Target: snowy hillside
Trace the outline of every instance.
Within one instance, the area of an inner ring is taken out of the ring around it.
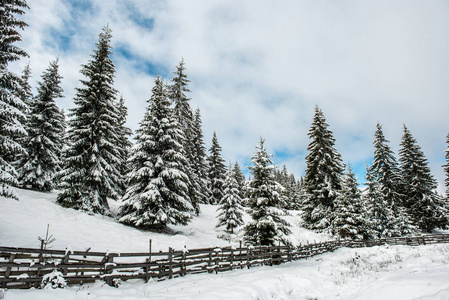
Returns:
[[[123,282],[119,288],[112,288],[99,281],[92,285],[74,286],[64,290],[15,290],[1,291],[7,299],[145,299],[332,299],[449,299],[449,244],[417,247],[396,246],[392,247],[378,247],[363,249],[342,249],[307,260],[290,263],[275,267],[260,267],[216,274],[189,275],[183,278],[145,284],[142,280]],[[178,249],[183,247],[192,248],[229,245],[229,242],[218,238],[223,232],[215,228],[216,205],[201,205],[202,212],[199,217],[195,217],[189,226],[173,226],[172,229],[178,234],[168,235],[145,232],[121,225],[110,218],[96,215],[92,216],[75,210],[63,208],[55,204],[56,193],[40,193],[17,189],[21,201],[0,198],[0,244],[4,246],[31,247],[38,247],[37,236],[44,236],[48,223],[50,227],[50,232],[57,239],[52,245],[54,249],[63,249],[68,247],[74,250],[84,250],[90,247],[94,251],[124,251],[129,252],[148,251],[149,238],[152,240],[153,250],[165,250],[171,247]],[[300,228],[297,224],[299,219],[295,212],[287,218],[292,224],[293,233],[292,240],[294,244],[305,241],[324,240],[329,238]],[[238,237],[233,243],[238,244]]]
[[[68,247],[74,250],[84,250],[90,247],[92,251],[139,252],[148,251],[149,239],[152,239],[152,251],[167,250],[169,246],[179,250],[186,246],[190,248],[202,248],[212,246],[225,246],[230,244],[227,240],[217,238],[217,234],[222,236],[225,232],[215,228],[216,222],[216,212],[217,206],[211,205],[201,205],[201,213],[199,217],[194,217],[191,223],[187,226],[170,226],[170,228],[178,234],[169,235],[146,232],[122,225],[111,218],[99,215],[89,215],[83,212],[65,208],[55,204],[57,193],[41,193],[27,190],[15,189],[19,195],[20,201],[2,198],[0,202],[0,239],[2,245],[22,247],[39,247],[38,236],[45,236],[47,225],[50,224],[50,232],[57,239],[52,245],[54,249],[64,249]],[[286,217],[292,225],[293,234],[291,239],[294,244],[326,240],[330,237],[313,233],[298,226],[299,218],[295,212],[291,212],[291,216]],[[238,246],[238,237],[234,237],[234,244]],[[112,211],[117,203],[111,203]],[[245,216],[247,221],[249,216]]]

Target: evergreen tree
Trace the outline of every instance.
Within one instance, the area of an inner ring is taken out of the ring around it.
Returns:
[[[445,154],[446,164],[443,165],[444,171],[446,175],[445,181],[446,191],[446,201],[448,201],[449,200],[449,133],[446,138],[446,142],[448,146],[448,147],[445,151]]]
[[[275,172],[278,183],[284,187],[282,194],[284,200],[281,204],[281,207],[287,209],[294,209],[298,208],[299,197],[299,193],[297,183],[295,178],[293,174],[289,174],[286,166],[284,163],[282,170],[276,170]]]
[[[264,140],[260,139],[260,144],[256,146],[256,150],[251,159],[253,166],[248,167],[253,177],[249,182],[247,189],[247,200],[249,208],[249,213],[253,221],[244,227],[244,239],[247,244],[256,245],[275,245],[276,242],[281,242],[285,244],[290,244],[286,236],[291,233],[288,222],[283,219],[284,211],[278,208],[281,200],[281,196],[279,192],[282,188],[275,179],[274,174],[274,165],[264,147]]]
[[[127,177],[128,187],[119,210],[119,222],[136,227],[154,229],[163,229],[169,224],[179,224],[186,225],[192,216],[188,213],[194,209],[188,196],[189,179],[185,172],[186,160],[183,149],[183,135],[167,97],[162,79],[158,76],[155,81],[155,85],[152,90],[152,94],[147,111],[136,133],[136,143],[132,149],[129,164],[132,168]]]
[[[400,178],[398,164],[393,152],[388,145],[389,141],[385,139],[381,126],[378,122],[376,126],[375,138],[373,143],[375,148],[374,155],[374,159],[372,164],[369,168],[370,173],[374,176],[374,179],[378,181],[381,186],[382,192],[386,201],[394,208],[397,207],[402,206],[401,198],[401,194],[399,193],[401,181]]]
[[[381,125],[378,123],[376,127],[375,138],[373,143],[375,148],[374,155],[374,159],[372,165],[367,170],[375,181],[379,184],[383,198],[392,210],[397,221],[400,219],[404,222],[397,224],[396,228],[402,228],[400,236],[409,234],[415,230],[412,221],[403,207],[402,198],[403,197],[400,192],[401,186],[401,180],[396,159],[388,144],[389,141],[384,137]]]
[[[445,227],[447,224],[447,211],[440,197],[436,191],[437,183],[428,166],[428,162],[423,153],[419,145],[405,125],[404,126],[404,132],[400,146],[399,155],[399,160],[401,164],[400,174],[402,185],[402,192],[404,195],[404,199],[403,203],[414,222],[419,228],[430,233],[434,227]]]
[[[204,144],[202,128],[201,113],[199,108],[197,108],[194,115],[193,126],[192,125],[193,130],[192,143],[193,147],[192,156],[193,159],[192,166],[193,171],[198,179],[198,184],[199,190],[198,197],[199,195],[198,202],[201,203],[209,203],[209,198],[211,193],[209,189],[210,183],[209,184],[208,167],[206,149]]]
[[[192,92],[186,87],[190,81],[185,73],[185,64],[183,58],[177,67],[177,70],[172,74],[176,74],[171,81],[172,83],[169,87],[169,97],[172,101],[174,105],[174,112],[182,130],[183,130],[186,137],[192,135],[191,131],[193,119],[193,113],[188,101],[192,100],[186,96],[185,92]]]
[[[395,215],[389,204],[385,199],[379,183],[367,168],[366,179],[366,184],[368,187],[362,199],[366,210],[366,214],[364,219],[368,221],[368,236],[372,238],[383,238],[396,236],[400,236],[402,234],[396,230],[394,226],[395,222]]]
[[[209,157],[207,159],[209,166],[209,173],[210,185],[209,189],[211,192],[210,204],[218,204],[223,197],[224,191],[224,184],[226,169],[223,158],[221,157],[221,153],[222,149],[218,143],[218,141],[215,131],[213,135],[211,148],[209,149],[210,153]]]
[[[61,77],[58,72],[59,67],[58,62],[58,58],[49,64],[50,65],[41,77],[43,81],[38,83],[38,94],[31,103],[29,116],[26,127],[28,134],[24,139],[24,145],[28,154],[23,156],[18,163],[19,169],[19,181],[21,186],[44,191],[51,191],[54,187],[54,178],[56,174],[61,168],[61,159],[64,136],[65,124],[64,115],[55,102],[55,98],[62,98]]]
[[[340,155],[335,148],[335,140],[332,133],[328,128],[323,112],[316,106],[315,115],[311,127],[308,134],[311,141],[307,148],[309,152],[306,158],[306,168],[304,180],[304,186],[307,196],[302,205],[303,212],[302,217],[305,227],[319,231],[324,231],[328,230],[332,220],[334,205],[334,201],[342,189],[341,184],[341,179],[345,168]]]
[[[234,229],[239,226],[243,225],[243,208],[241,205],[242,200],[240,197],[238,181],[234,178],[236,176],[230,164],[226,177],[224,184],[224,195],[217,210],[219,212],[218,217],[218,223],[216,227],[225,226],[225,230],[229,233],[234,233]]]
[[[16,16],[24,14],[24,9],[28,8],[26,1],[22,0],[2,0],[0,3],[0,145],[0,196],[11,198],[18,199],[17,195],[10,187],[18,184],[17,177],[17,172],[15,168],[12,164],[12,159],[15,155],[19,155],[25,151],[21,145],[19,139],[26,134],[23,122],[25,119],[26,103],[23,102],[20,96],[24,93],[22,86],[22,79],[18,76],[8,70],[8,64],[18,60],[22,57],[28,56],[25,51],[14,45],[22,40],[19,29],[23,30],[28,25]]]
[[[342,190],[338,195],[334,202],[334,214],[331,229],[332,234],[336,235],[342,238],[359,239],[369,238],[369,226],[367,221],[365,218],[366,214],[363,207],[361,193],[357,186],[357,180],[350,165],[346,174],[342,179]]]
[[[183,58],[174,73],[175,75],[171,81],[172,83],[169,87],[169,97],[172,101],[174,105],[174,112],[185,138],[183,142],[183,146],[188,163],[186,167],[186,173],[190,179],[189,190],[189,196],[195,209],[197,216],[200,212],[199,203],[203,201],[207,196],[203,194],[201,179],[194,170],[195,159],[194,154],[194,143],[195,134],[198,134],[194,127],[193,113],[189,103],[191,99],[187,97],[185,93],[192,92],[186,87],[190,81],[185,73],[185,64]]]
[[[303,196],[300,185],[299,180],[297,180],[293,173],[289,175],[288,194],[288,208],[292,210],[299,210],[302,204],[302,196]]]
[[[132,147],[132,143],[130,142],[129,138],[132,134],[132,130],[125,125],[127,118],[128,114],[127,107],[125,106],[123,97],[121,95],[118,105],[119,119],[118,126],[119,142],[120,156],[119,171],[123,179],[119,181],[120,190],[119,194],[123,196],[126,189],[125,181],[125,177],[129,170],[129,166],[128,166],[127,162],[129,155],[130,148]]]
[[[24,127],[27,132],[27,120],[30,116],[33,95],[32,94],[31,87],[29,83],[29,79],[31,76],[31,72],[30,63],[28,62],[22,72],[21,81],[21,88],[18,92],[19,97],[25,105],[21,109],[23,116],[19,121]],[[28,154],[26,153],[27,149],[26,144],[27,140],[27,136],[19,134],[19,135],[12,138],[17,140],[17,141],[24,150],[24,152],[17,154],[11,155],[5,158],[6,160],[11,162],[18,171],[20,171],[20,167],[19,162]]]
[[[64,154],[65,159],[63,169],[60,173],[62,191],[58,196],[58,203],[63,206],[86,211],[92,213],[109,214],[108,198],[115,199],[119,198],[122,177],[120,173],[120,161],[123,149],[120,148],[120,113],[117,107],[116,91],[113,87],[115,72],[115,67],[110,57],[112,53],[110,44],[112,36],[110,29],[107,25],[99,35],[99,40],[88,64],[83,66],[81,72],[87,79],[81,80],[82,88],[78,88],[74,102],[76,107],[71,110],[69,124],[69,129],[67,133],[69,142]]]
[[[235,162],[234,167],[233,165],[232,173],[237,183],[237,186],[239,193],[240,198],[243,199],[245,194],[245,182],[246,180],[242,170],[241,169],[239,164],[237,163],[239,162]]]
[[[27,63],[22,72],[21,80],[22,82],[22,89],[20,95],[22,102],[26,104],[27,108],[30,108],[31,106],[33,96],[32,93],[32,89],[29,83],[29,79],[31,76],[31,70],[30,63]]]

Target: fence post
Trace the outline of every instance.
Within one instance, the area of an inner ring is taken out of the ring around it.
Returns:
[[[63,275],[67,275],[67,271],[68,269],[67,265],[69,261],[70,252],[69,250],[62,260],[62,264],[65,266],[62,267],[62,271]]]
[[[110,286],[112,286],[113,281],[111,276],[107,276],[108,274],[112,274],[113,273],[113,269],[111,264],[113,264],[114,256],[110,254],[106,254],[105,259],[104,257],[105,263],[105,272],[104,270],[106,277],[105,275],[106,283]]]
[[[216,275],[218,273],[219,265],[219,251],[214,251],[215,253],[215,271]]]
[[[251,254],[251,248],[250,250],[249,246],[247,246],[247,256],[246,254],[247,262],[247,268],[250,269],[251,265],[250,260],[251,256],[252,252]]]
[[[209,248],[209,253],[208,268],[208,273],[209,273],[213,272],[211,271],[212,261],[212,248]]]
[[[269,246],[267,250],[269,251],[269,265],[272,266],[273,264],[273,247],[271,246]]]
[[[186,256],[187,250],[186,245],[184,245],[184,249],[182,254],[181,265],[181,276],[185,276],[187,272],[186,271]]]
[[[150,263],[151,263],[152,255],[152,239],[149,239],[149,257],[147,259],[148,266],[144,268],[145,273],[145,277],[144,278],[146,284],[149,280],[149,278],[152,276],[148,276],[148,274],[151,268]]]
[[[243,264],[242,255],[242,242],[241,239],[239,243],[240,251],[239,249],[240,264],[240,268],[242,269],[244,268]]]
[[[7,278],[9,277],[11,270],[11,266],[8,266],[6,269],[4,277]],[[16,255],[15,253],[11,253],[9,259],[8,263],[13,263]],[[4,282],[2,287],[5,288],[7,287],[7,283],[6,281]]]
[[[170,246],[169,248],[169,252],[168,256],[169,264],[169,279],[173,278],[172,277],[172,270],[173,254],[173,250]]]
[[[231,246],[230,261],[230,270],[233,270],[233,266],[234,254],[234,250]]]

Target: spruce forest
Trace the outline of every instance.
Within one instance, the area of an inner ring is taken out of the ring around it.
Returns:
[[[31,68],[29,63],[20,76],[8,70],[9,65],[28,56],[26,50],[17,46],[27,25],[20,17],[29,8],[24,0],[7,0],[0,3],[0,155],[0,196],[19,199],[12,187],[42,191],[58,190],[57,204],[92,214],[111,216],[121,223],[144,230],[171,233],[170,225],[188,225],[193,216],[201,214],[200,203],[217,205],[217,227],[223,228],[232,237],[238,227],[244,231],[244,243],[251,245],[268,245],[287,244],[290,224],[283,218],[292,211],[299,211],[301,226],[314,231],[329,233],[337,238],[362,239],[409,236],[449,227],[449,134],[447,138],[448,150],[441,154],[447,160],[444,166],[446,195],[437,194],[437,180],[432,175],[426,156],[405,124],[398,154],[393,152],[380,123],[373,130],[373,162],[366,167],[366,183],[360,186],[350,164],[346,164],[336,147],[336,141],[322,110],[316,105],[308,133],[309,141],[304,175],[298,178],[284,166],[276,167],[265,145],[270,142],[260,138],[251,157],[248,177],[236,161],[229,164],[223,157],[218,135],[214,132],[209,150],[205,145],[200,108],[193,110],[190,104],[188,70],[183,58],[175,68],[171,79],[157,76],[148,95],[142,95],[146,100],[145,114],[134,134],[126,125],[127,113],[126,101],[114,86],[115,70],[112,45],[113,31],[108,25],[100,32],[89,59],[79,70],[82,75],[73,100],[74,107],[66,113],[58,107],[55,100],[64,97],[58,59],[54,58],[41,75],[35,96],[29,83]],[[112,214],[109,204],[111,200],[120,203],[118,214]],[[245,210],[252,218],[245,224],[242,217]]]

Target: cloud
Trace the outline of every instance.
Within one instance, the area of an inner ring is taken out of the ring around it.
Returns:
[[[59,55],[66,99],[60,101],[60,105],[69,107],[80,78],[79,67],[87,62],[102,27],[109,23],[113,31],[114,58],[117,68],[116,87],[123,95],[129,108],[129,127],[137,128],[150,94],[155,74],[160,74],[170,81],[174,69],[183,56],[191,83],[191,106],[201,108],[206,142],[209,143],[215,129],[226,160],[238,160],[243,167],[253,152],[260,136],[265,137],[268,150],[279,155],[273,159],[279,164],[287,163],[287,168],[298,176],[304,173],[304,159],[308,142],[307,134],[316,104],[322,108],[336,139],[336,145],[345,162],[350,162],[357,172],[359,181],[363,181],[365,163],[371,160],[373,152],[372,143],[376,122],[382,123],[385,134],[396,154],[402,133],[402,123],[406,124],[422,147],[429,160],[433,172],[442,186],[444,175],[441,166],[444,162],[445,138],[449,129],[449,83],[449,35],[449,3],[443,0],[427,1],[412,0],[376,1],[243,1],[227,0],[213,1],[199,0],[189,1],[177,0],[155,1],[132,0],[88,1],[67,1],[46,0],[39,3],[29,1],[30,9],[24,17],[30,26],[24,31],[22,47],[29,51],[35,81],[55,56]]]

